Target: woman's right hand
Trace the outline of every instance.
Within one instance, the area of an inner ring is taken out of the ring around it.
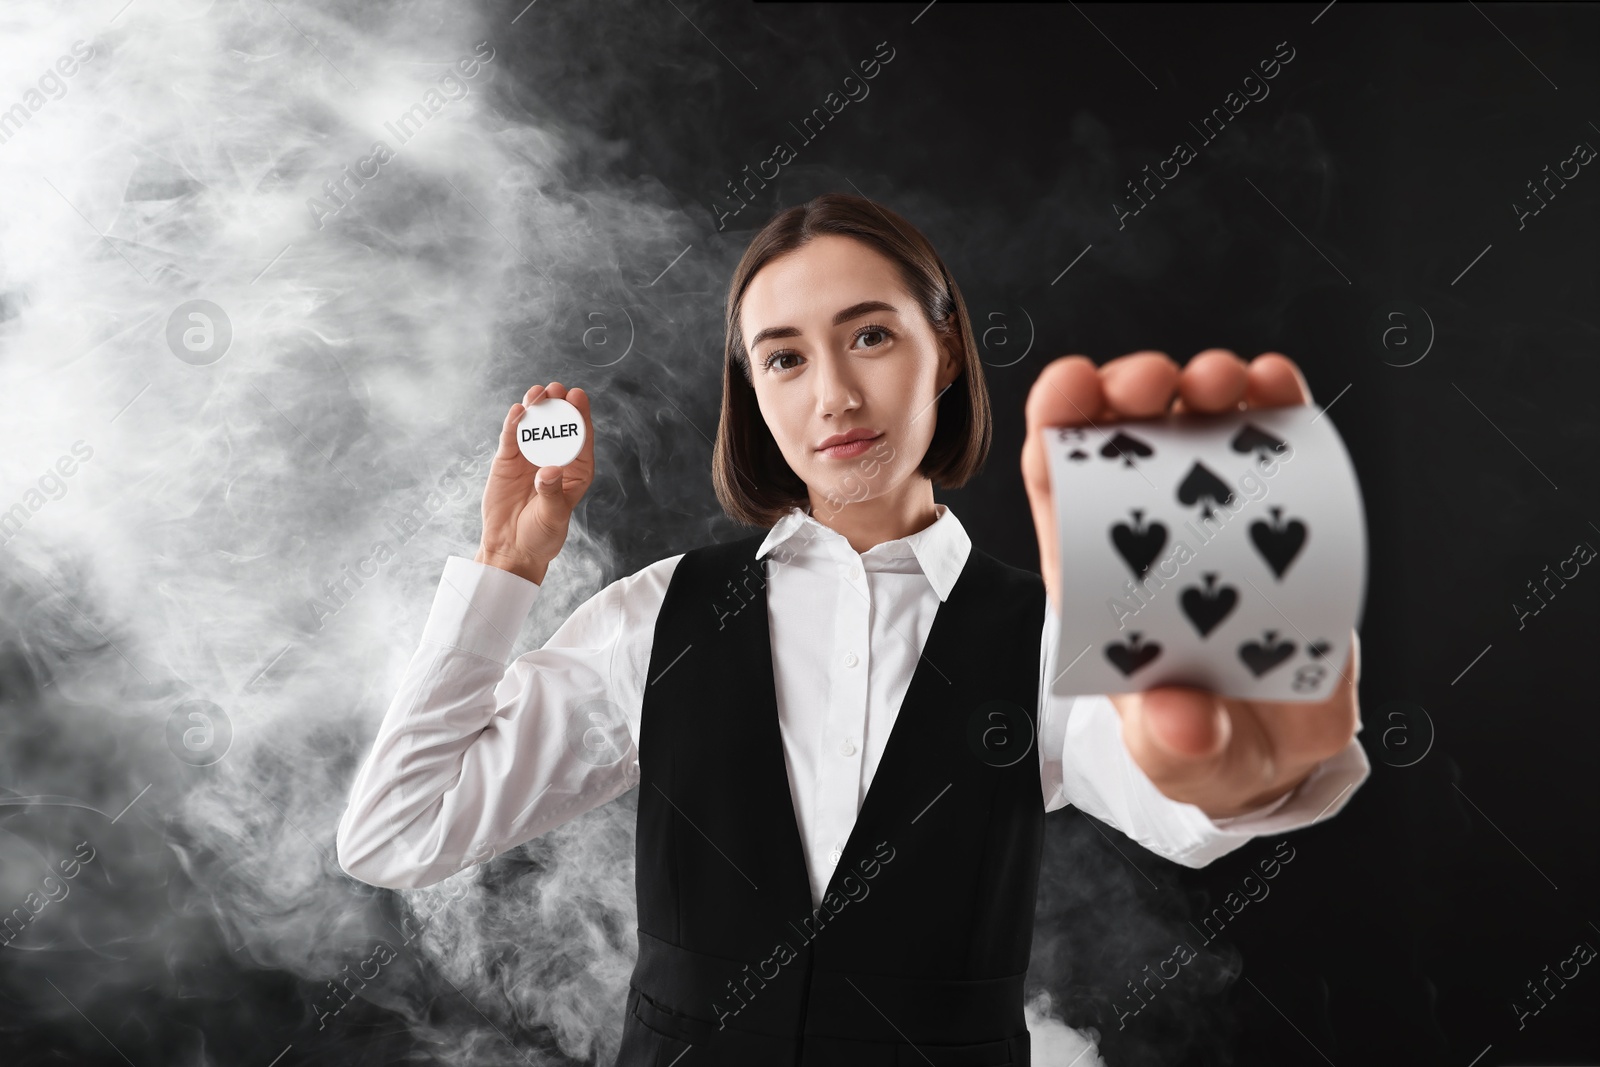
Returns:
[[[566,539],[571,513],[593,479],[594,432],[588,396],[580,387],[568,391],[560,382],[530,388],[521,403],[512,405],[503,424],[498,448],[493,458],[482,502],[483,533],[476,561],[502,568],[536,583],[542,582],[549,563],[557,556]],[[584,418],[586,434],[582,451],[573,461],[561,466],[536,466],[523,455],[516,439],[518,424],[526,410],[546,395],[570,402]]]

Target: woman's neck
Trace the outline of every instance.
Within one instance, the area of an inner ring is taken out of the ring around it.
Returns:
[[[813,488],[809,493],[812,516],[819,522],[844,536],[858,554],[878,544],[907,537],[928,527],[938,518],[931,480],[921,476],[913,476],[891,492],[864,500],[840,503],[838,498],[830,502],[826,495],[819,495]]]

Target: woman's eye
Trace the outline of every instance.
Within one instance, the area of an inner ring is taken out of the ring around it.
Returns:
[[[797,353],[786,351],[781,351],[770,354],[763,362],[763,368],[769,370],[773,369],[777,361],[788,358],[798,358]],[[791,369],[788,367],[778,367],[778,369]]]
[[[891,331],[884,327],[878,326],[867,326],[858,331],[855,340],[860,341],[864,338],[871,335],[877,335],[880,339],[874,343],[868,344],[864,347],[880,347],[893,336]]]

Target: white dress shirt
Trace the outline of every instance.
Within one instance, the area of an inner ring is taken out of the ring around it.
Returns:
[[[511,659],[515,641],[542,587],[503,569],[449,556],[419,643],[354,783],[336,837],[342,869],[365,883],[396,888],[426,886],[539,835],[639,784],[637,743],[656,620],[680,553],[612,582],[578,607],[541,648]],[[789,783],[815,904],[819,904],[870,785],[935,616],[966,562],[972,543],[954,513],[939,503],[935,522],[917,533],[857,553],[841,535],[796,506],[773,526],[757,554],[767,560],[769,618],[778,714]],[[1038,755],[1044,810],[1075,804],[1158,854],[1189,867],[1200,867],[1258,835],[1299,828],[1335,815],[1371,770],[1356,739],[1286,796],[1256,811],[1216,820],[1159,792],[1130,756],[1121,737],[1119,714],[1106,696],[1052,697],[1058,619],[1046,596],[1040,651]],[[612,742],[596,757],[593,729],[609,720]]]

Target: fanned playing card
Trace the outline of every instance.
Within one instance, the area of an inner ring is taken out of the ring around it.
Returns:
[[[1364,510],[1353,467],[1330,418],[1308,404],[1215,415],[1175,414],[1156,419],[1047,430],[1046,444],[1057,520],[1061,581],[1061,627],[1052,690],[1058,695],[1135,692],[1166,685],[1195,686],[1229,697],[1281,701],[1321,701],[1340,678],[1364,601],[1366,562]]]

